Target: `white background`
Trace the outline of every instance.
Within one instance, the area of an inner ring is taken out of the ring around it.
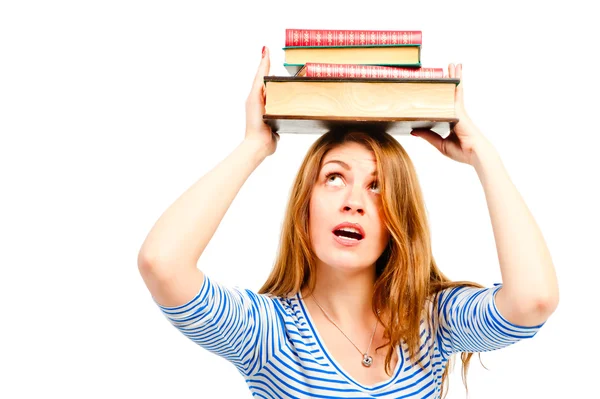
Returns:
[[[232,365],[198,347],[173,328],[154,305],[135,264],[138,250],[157,218],[186,189],[232,151],[244,137],[244,104],[265,44],[271,49],[272,75],[288,75],[282,64],[285,28],[423,30],[422,66],[446,68],[449,62],[463,62],[466,109],[500,153],[511,176],[542,229],[558,272],[561,296],[559,308],[535,338],[482,356],[487,371],[474,356],[468,378],[471,398],[589,397],[597,394],[597,335],[591,326],[597,317],[598,248],[599,114],[596,42],[600,32],[589,2],[572,1],[550,6],[548,2],[419,2],[322,2],[208,2],[112,1],[4,1],[0,7],[0,239],[0,294],[2,305],[0,340],[0,398],[176,398],[251,397],[244,381]],[[275,154],[264,161],[245,183],[199,262],[200,268],[222,283],[258,289],[272,268],[290,184],[314,136],[284,135]],[[501,281],[493,236],[483,192],[474,169],[445,158],[426,142],[410,136],[397,137],[415,162],[429,211],[435,260],[451,278],[472,280],[488,285]],[[457,363],[451,380],[449,399],[466,398]]]

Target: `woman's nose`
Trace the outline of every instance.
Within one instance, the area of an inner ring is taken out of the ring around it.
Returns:
[[[363,195],[360,191],[361,188],[359,187],[352,186],[345,200],[344,207],[344,211],[349,212],[355,212],[360,214],[364,214],[364,200]]]

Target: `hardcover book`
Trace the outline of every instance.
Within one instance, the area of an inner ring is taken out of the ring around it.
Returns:
[[[424,79],[420,78],[335,78],[266,76],[264,80],[265,84],[266,99],[264,120],[277,133],[323,133],[332,127],[341,124],[363,125],[376,124],[384,125],[389,134],[407,134],[414,128],[430,128],[444,138],[448,136],[454,124],[458,122],[455,112],[455,89],[460,80],[447,78]]]
[[[392,67],[368,65],[352,64],[338,64],[316,63],[309,62],[302,66],[295,76],[317,77],[364,78],[444,78],[444,68],[418,68]]]
[[[410,67],[421,67],[420,54],[422,48],[418,45],[389,45],[391,46],[351,47],[287,47],[283,49],[285,54],[284,65],[291,75],[296,74],[307,62],[320,63],[343,64],[353,64]]]
[[[406,45],[422,45],[422,31],[375,30],[333,30],[311,29],[286,29],[286,37],[285,46],[290,47],[339,46],[364,46],[397,45],[401,44]]]

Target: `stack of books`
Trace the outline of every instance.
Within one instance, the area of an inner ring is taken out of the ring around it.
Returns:
[[[455,88],[460,80],[445,78],[443,68],[422,68],[421,63],[422,31],[344,30],[286,29],[284,66],[291,76],[265,76],[266,99],[264,120],[277,133],[323,133],[340,124],[381,124],[390,134],[406,134],[415,128],[429,128],[445,138],[458,121],[454,110]]]

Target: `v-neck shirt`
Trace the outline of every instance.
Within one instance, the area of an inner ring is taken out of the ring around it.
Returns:
[[[489,288],[454,287],[443,290],[437,296],[438,305],[435,312],[431,312],[431,320],[422,319],[420,329],[420,348],[417,361],[410,361],[407,348],[403,343],[397,348],[398,362],[390,379],[370,386],[359,383],[343,369],[326,348],[299,293],[286,297],[259,294],[251,290],[221,285],[205,274],[203,283],[196,296],[182,306],[166,307],[154,301],[166,317],[180,332],[203,348],[230,361],[243,377],[253,396],[264,398],[439,398],[443,373],[451,355],[461,352],[481,352],[499,349],[535,335],[544,324],[532,327],[512,324],[500,314],[495,304],[495,294],[501,287],[501,283]]]

